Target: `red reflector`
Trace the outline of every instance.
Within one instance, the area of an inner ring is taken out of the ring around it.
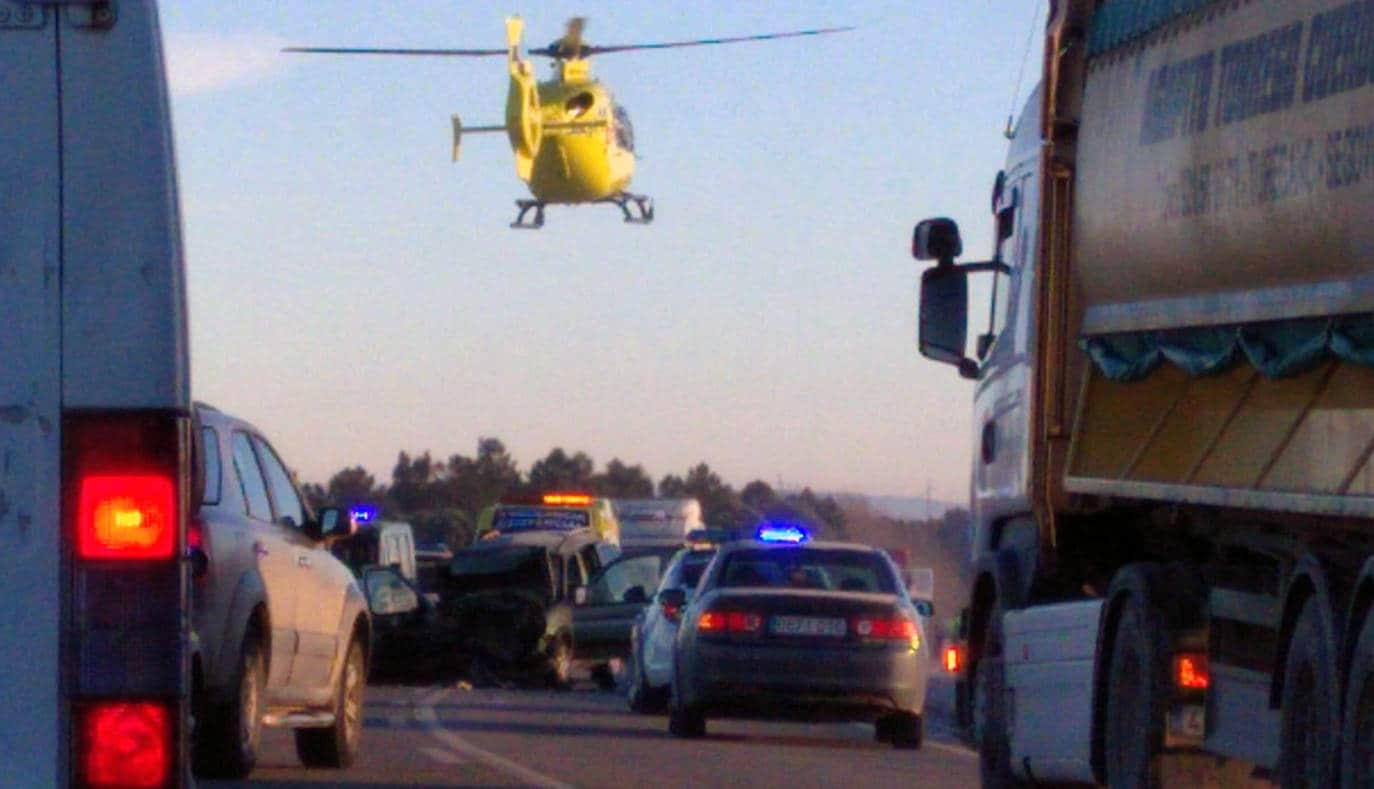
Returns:
[[[147,702],[100,702],[80,711],[81,751],[78,758],[83,770],[86,785],[93,787],[127,787],[131,789],[150,789],[166,785],[170,776],[173,751],[171,717],[165,705]]]
[[[960,671],[962,663],[962,655],[959,647],[955,645],[949,645],[944,648],[943,655],[943,664],[944,668],[947,673],[956,674]]]
[[[1204,653],[1185,653],[1176,655],[1174,659],[1174,674],[1176,685],[1181,689],[1206,690],[1209,684],[1208,662],[1207,657]]]
[[[176,519],[174,486],[172,480],[163,476],[135,475],[98,475],[81,479],[77,527],[78,533],[78,557],[85,559],[164,559],[173,557],[176,529]]]

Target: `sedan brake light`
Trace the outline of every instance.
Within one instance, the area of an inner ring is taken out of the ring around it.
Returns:
[[[852,618],[850,625],[851,630],[862,638],[880,640],[907,641],[914,641],[918,638],[915,623],[911,620],[903,616],[886,617],[868,616],[861,616]]]
[[[707,633],[724,633],[755,634],[761,632],[763,625],[763,617],[755,613],[737,610],[707,610],[700,614],[697,621],[698,632]]]

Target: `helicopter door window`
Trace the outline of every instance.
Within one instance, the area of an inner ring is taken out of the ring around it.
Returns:
[[[578,94],[567,100],[565,104],[565,111],[570,118],[577,119],[585,115],[590,111],[596,101],[590,92],[584,92]]]
[[[615,105],[613,112],[615,123],[616,142],[620,148],[630,152],[634,152],[634,131],[628,113],[623,106]]]

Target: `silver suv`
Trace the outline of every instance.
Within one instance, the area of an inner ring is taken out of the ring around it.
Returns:
[[[330,543],[350,535],[356,527],[350,515],[330,507],[313,516],[276,451],[252,425],[197,403],[200,506],[191,523],[188,544],[191,555],[192,613],[193,763],[198,776],[244,777],[255,768],[262,726],[293,727],[298,755],[306,766],[345,767],[352,763],[358,751],[371,625],[367,603],[348,568],[330,553]]]

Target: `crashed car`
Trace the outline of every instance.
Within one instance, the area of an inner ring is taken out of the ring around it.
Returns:
[[[460,635],[461,648],[471,659],[473,673],[489,672],[503,679],[522,681],[539,680],[559,689],[569,686],[574,663],[573,608],[578,593],[618,551],[587,528],[566,531],[532,530],[491,536],[455,553],[446,573],[440,578],[438,627]]]

